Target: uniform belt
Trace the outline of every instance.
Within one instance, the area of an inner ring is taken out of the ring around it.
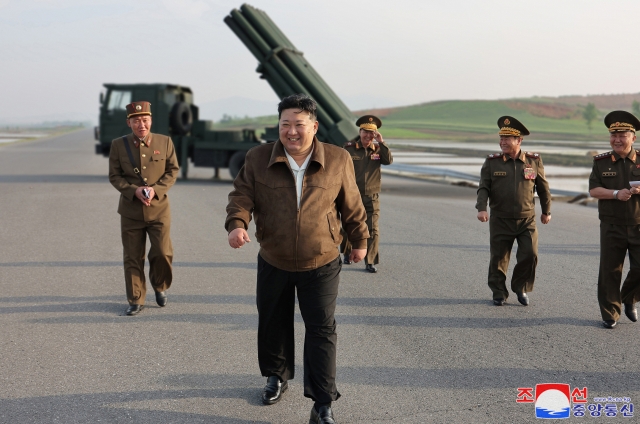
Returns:
[[[133,172],[137,175],[141,182],[144,186],[148,186],[147,182],[141,177],[139,168],[136,166],[137,162],[135,161],[132,153],[126,136],[123,136],[122,138],[129,158],[133,167]]]

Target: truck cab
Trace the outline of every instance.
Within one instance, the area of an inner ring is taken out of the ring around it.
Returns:
[[[104,84],[107,94],[100,94],[100,109],[99,126],[95,128],[96,153],[108,157],[112,140],[131,133],[127,123],[126,105],[134,101],[150,101],[153,122],[152,132],[169,135],[173,140],[182,172],[182,177],[187,179],[190,158],[196,166],[211,167],[215,169],[216,178],[220,168],[228,168],[233,179],[244,164],[244,159],[247,150],[261,143],[253,130],[215,131],[212,121],[199,120],[199,109],[193,102],[193,93],[189,87],[167,84]]]

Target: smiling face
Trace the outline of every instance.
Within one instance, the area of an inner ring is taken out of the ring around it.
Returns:
[[[138,115],[127,119],[127,125],[131,128],[133,132],[139,139],[143,139],[149,134],[152,122],[151,115]]]
[[[371,144],[373,141],[375,137],[375,131],[370,131],[362,129],[360,129],[359,133],[360,137],[363,147],[368,148]]]
[[[318,121],[312,119],[308,112],[297,109],[286,109],[282,111],[279,123],[279,137],[287,152],[292,156],[299,156],[308,154],[312,147],[314,137],[318,128]]]
[[[515,156],[520,150],[520,146],[522,141],[522,137],[510,136],[500,136],[500,147],[503,153],[510,156]]]
[[[610,134],[610,144],[613,150],[619,155],[623,157],[630,153],[631,147],[636,139],[635,133],[630,131],[626,131],[622,132],[614,132]]]

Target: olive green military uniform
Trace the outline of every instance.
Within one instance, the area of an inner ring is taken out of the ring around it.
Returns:
[[[598,284],[598,299],[603,320],[611,320],[618,321],[622,303],[633,304],[640,300],[640,195],[634,195],[626,202],[615,199],[598,199],[598,207],[600,222],[600,238],[601,248]],[[599,187],[615,190],[627,189],[631,188],[629,181],[640,181],[640,150],[632,150],[626,158],[621,158],[616,152],[609,152],[595,156],[592,170],[589,180],[589,190]],[[629,254],[630,268],[621,290],[620,287],[624,262],[627,250]]]
[[[356,181],[367,216],[367,225],[370,235],[367,245],[367,254],[365,258],[365,264],[379,264],[379,215],[380,211],[379,200],[379,195],[381,188],[381,165],[389,165],[394,161],[391,152],[385,143],[371,142],[375,149],[363,147],[358,136],[354,141],[346,143],[344,147],[349,153],[353,161],[355,171]],[[352,248],[346,233],[342,229],[343,240],[341,248],[346,258],[350,255]]]
[[[112,141],[109,160],[109,181],[121,194],[117,213],[121,214],[121,231],[123,247],[124,269],[127,298],[130,305],[144,305],[146,293],[146,283],[144,271],[146,237],[149,236],[151,247],[149,253],[150,270],[149,275],[150,282],[155,292],[162,292],[170,287],[172,280],[172,267],[173,251],[170,236],[170,226],[171,218],[169,200],[167,193],[169,189],[175,182],[179,169],[177,158],[172,140],[167,136],[150,133],[142,143],[133,134],[127,135],[126,140],[137,163],[132,165],[121,137]],[[135,195],[136,188],[143,185],[134,171],[134,167],[139,169],[141,176],[147,184],[156,191],[150,206],[145,206]]]
[[[500,153],[489,155],[482,166],[476,206],[477,211],[487,211],[487,200],[490,208],[490,262],[488,276],[488,284],[493,293],[493,299],[507,299],[509,294],[506,285],[506,275],[514,240],[518,241],[517,264],[514,268],[511,284],[511,290],[519,294],[532,291],[535,278],[535,272],[537,264],[538,242],[537,230],[535,222],[535,207],[534,192],[537,191],[540,199],[542,214],[550,215],[551,197],[548,183],[545,177],[543,163],[539,154],[520,151],[519,156],[514,160],[510,156]]]

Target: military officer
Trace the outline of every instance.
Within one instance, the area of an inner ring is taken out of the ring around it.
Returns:
[[[501,153],[489,154],[482,167],[476,206],[478,211],[477,219],[483,222],[490,221],[490,262],[488,276],[488,284],[493,293],[493,303],[497,306],[503,306],[509,294],[505,284],[510,255],[514,240],[518,242],[517,259],[511,282],[511,288],[516,294],[519,302],[526,307],[529,303],[528,292],[533,290],[537,260],[538,233],[535,223],[535,209],[534,190],[538,193],[542,210],[541,221],[545,225],[551,220],[551,196],[548,184],[545,178],[542,160],[539,154],[520,151],[523,137],[530,134],[526,127],[516,119],[510,116],[501,116],[498,121]],[[491,211],[490,218],[487,210],[487,200]]]
[[[371,115],[366,115],[359,118],[355,123],[359,128],[359,136],[354,140],[345,144],[344,148],[349,152],[353,161],[357,185],[367,214],[367,225],[370,235],[367,245],[367,255],[365,259],[366,270],[372,273],[378,272],[375,265],[379,263],[379,214],[380,210],[379,203],[379,195],[381,187],[381,165],[389,165],[394,161],[391,153],[378,130],[382,125],[381,121],[378,117]],[[343,242],[341,248],[344,254],[344,264],[350,265],[349,257],[352,249],[347,233],[342,229]]]
[[[152,122],[150,102],[140,101],[127,105],[127,124],[132,130],[132,134],[113,140],[111,145],[109,161],[109,181],[121,193],[119,203],[118,212],[121,216],[121,227],[126,293],[129,306],[126,311],[126,315],[136,315],[143,309],[146,293],[146,283],[144,269],[146,239],[148,234],[150,242],[149,261],[150,265],[149,278],[155,294],[157,304],[162,307],[167,304],[166,290],[170,287],[172,280],[172,265],[173,251],[170,236],[170,207],[167,193],[176,180],[179,168],[174,146],[170,137],[150,132]]]
[[[636,137],[635,132],[640,126],[639,119],[627,111],[613,111],[605,117],[604,122],[610,133],[610,143],[612,151],[595,156],[589,183],[590,195],[598,199],[598,207],[600,222],[600,241],[601,247],[598,286],[598,299],[604,328],[611,328],[616,326],[621,310],[621,304],[625,305],[625,314],[633,322],[637,322],[637,310],[635,304],[640,298],[640,196],[636,196],[640,191],[640,151],[633,148]],[[627,250],[629,255],[630,270],[620,290],[622,270]]]

